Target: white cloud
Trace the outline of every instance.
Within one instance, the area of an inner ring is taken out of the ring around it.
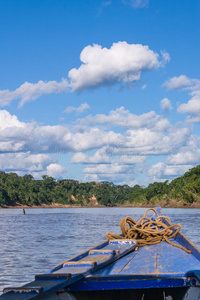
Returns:
[[[182,114],[186,113],[190,116],[187,117],[187,121],[192,122],[200,122],[200,80],[198,79],[191,79],[185,76],[186,75],[182,75],[178,77],[174,77],[170,79],[163,84],[163,86],[166,86],[168,90],[171,90],[180,89],[183,91],[188,91],[189,95],[190,96],[191,96],[190,100],[186,103],[183,103],[178,106],[177,111],[177,112]]]
[[[85,151],[89,150],[96,149],[103,147],[106,145],[111,145],[109,146],[115,145],[116,141],[122,137],[122,135],[111,131],[106,132],[108,131],[101,130],[97,128],[92,128],[88,131],[83,132],[79,133],[76,133],[72,135],[68,139],[68,136],[64,137],[63,139],[64,143],[70,144],[72,148],[76,151],[80,152],[81,151]]]
[[[160,67],[161,63],[158,59],[158,54],[150,50],[148,46],[144,46],[140,44],[129,44],[124,42],[113,43],[110,49],[101,47],[100,45],[95,44],[92,46],[85,47],[81,53],[80,59],[83,64],[77,69],[75,68],[69,71],[68,76],[70,79],[70,85],[74,91],[82,91],[86,89],[91,89],[99,87],[99,86],[112,85],[118,82],[125,83],[131,82],[139,80],[143,71],[155,69]]]
[[[119,164],[127,165],[131,165],[135,164],[142,163],[146,160],[146,157],[144,156],[137,155],[133,155],[127,154],[129,155],[123,155],[120,157],[115,158],[113,161]]]
[[[84,169],[83,171],[85,174],[84,180],[87,181],[93,181],[93,180],[97,182],[100,181],[110,181],[114,182],[118,184],[128,184],[131,186],[137,184],[140,180],[137,174],[137,178],[135,177],[137,172],[138,172],[138,168],[136,166],[132,165],[120,165],[117,163],[113,163],[109,165],[91,165],[85,168]]]
[[[105,164],[95,165],[88,166],[84,168],[83,172],[89,174],[103,174],[104,176],[123,173],[127,172],[128,169],[130,169],[130,166],[124,165],[120,165],[116,163],[109,165]]]
[[[0,133],[3,129],[4,130],[8,128],[12,128],[11,129],[15,127],[16,128],[25,128],[26,124],[22,122],[19,121],[15,115],[11,115],[8,111],[4,110],[0,110]]]
[[[162,119],[159,119],[157,123],[155,125],[153,129],[158,132],[160,131],[161,132],[169,132],[172,126],[171,125],[168,119],[164,118],[160,118]]]
[[[149,127],[154,127],[156,123],[160,118],[160,116],[158,115],[153,111],[148,112],[138,116],[134,114],[131,113],[122,106],[122,107],[118,108],[115,110],[109,111],[111,112],[107,115],[103,114],[98,114],[94,116],[89,116],[84,119],[80,119],[79,122],[81,124],[91,124],[89,125],[98,124],[106,124],[112,126],[118,126],[126,128],[137,128],[146,127],[151,128]]]
[[[144,162],[146,158],[145,156],[133,155],[131,153],[123,154],[121,152],[119,156],[113,155],[112,155],[111,151],[110,153],[108,147],[104,147],[99,150],[92,156],[89,156],[84,153],[80,152],[77,153],[72,157],[70,162],[72,163],[93,164],[112,164],[127,165],[131,165]]]
[[[52,153],[61,152],[76,152],[85,151],[93,149],[97,149],[105,146],[106,145],[111,146],[115,144],[117,140],[121,138],[122,135],[113,131],[106,131],[95,127],[93,128],[88,128],[87,131],[75,132],[70,131],[68,127],[58,125],[56,126],[39,126],[35,123],[24,123],[19,121],[16,116],[11,116],[11,114],[5,110],[0,111],[0,151],[7,152],[20,152],[26,151],[39,152],[48,152]]]
[[[173,179],[176,177],[181,176],[191,168],[194,166],[192,165],[168,165],[162,162],[159,162],[151,167],[148,172],[149,177],[151,182],[157,181],[161,181],[169,179]]]
[[[31,175],[36,179],[42,179],[40,178],[44,175],[50,176],[56,179],[64,178],[63,177],[63,176],[67,171],[68,169],[58,164],[54,163],[53,163],[49,165],[41,171],[33,172],[31,172]],[[17,171],[16,173],[21,176],[25,175],[24,174],[24,172],[21,172]]]
[[[158,162],[160,163],[157,163],[151,166],[151,167],[148,172],[149,177],[156,181],[158,177],[160,179],[161,179],[163,175],[165,168],[165,164],[162,162]]]
[[[192,164],[194,165],[199,164],[200,160],[200,149],[196,149],[194,150],[190,149],[192,150],[183,151],[173,155],[169,156],[166,161],[167,164],[180,165]]]
[[[191,79],[190,81],[190,85],[185,87],[184,90],[189,92],[189,96],[191,96],[190,100],[186,103],[180,104],[177,110],[180,113],[186,113],[189,115],[187,119],[190,122],[200,122],[200,80],[196,79]]]
[[[46,175],[51,176],[57,179],[61,177],[67,170],[66,168],[62,166],[57,163],[57,158],[44,154],[31,154],[30,152],[27,152],[23,153],[4,153],[0,154],[0,169],[1,171],[10,172],[15,172],[19,175],[22,176],[25,174],[31,174],[35,178],[41,178],[42,175]]]
[[[172,107],[171,102],[168,98],[165,98],[161,100],[160,105],[161,105],[161,109],[166,113],[167,113],[174,108]]]
[[[67,171],[67,168],[63,167],[60,165],[56,163],[51,163],[53,164],[48,165],[46,169],[46,173],[45,174],[49,176],[51,176],[57,178],[61,177],[62,174]]]
[[[45,82],[41,80],[35,84],[27,82],[24,83],[18,88],[14,91],[4,90],[0,90],[0,105],[3,106],[9,105],[12,101],[17,99],[21,99],[19,106],[20,107],[22,107],[25,103],[38,98],[42,95],[65,92],[69,91],[69,85],[68,80],[63,78],[61,82],[53,81]]]
[[[198,136],[191,135],[187,140],[186,144],[181,147],[178,148],[177,151],[170,155],[166,158],[165,162],[159,162],[151,166],[151,167],[148,172],[150,182],[157,181],[162,181],[168,179],[173,179],[179,176],[182,176],[185,172],[199,164],[200,158],[200,137]]]
[[[86,103],[82,103],[79,107],[75,107],[71,106],[67,107],[65,111],[63,112],[67,113],[71,113],[74,112],[79,113],[83,113],[84,111],[89,109],[91,107]]]
[[[20,122],[15,115],[11,115],[7,110],[0,110],[0,153],[0,170],[10,171],[14,171],[21,175],[27,173],[31,173],[33,176],[38,178],[45,173],[46,174],[58,178],[66,170],[57,163],[57,158],[43,153],[35,154],[38,152],[55,152],[59,145],[58,140],[68,133],[68,129],[60,126],[39,126],[35,123],[28,123]],[[65,145],[66,149],[67,145]]]
[[[148,175],[152,178],[164,179],[168,177],[172,178],[176,172],[180,172],[195,163],[199,157],[200,137],[192,134],[192,127],[187,127],[173,126],[167,119],[160,116],[154,112],[150,112],[142,115],[135,115],[122,107],[112,111],[106,115],[98,115],[79,120],[79,124],[86,124],[86,127],[82,126],[81,130],[77,131],[76,127],[73,128],[65,126],[39,126],[36,122],[28,123],[22,122],[15,116],[4,110],[0,111],[0,151],[3,151],[5,156],[1,156],[0,163],[0,169],[26,173],[30,173],[38,178],[44,174],[58,178],[61,174],[65,173],[65,169],[58,163],[58,157],[61,153],[68,160],[72,153],[71,163],[85,164],[84,170],[85,178],[96,178],[99,180],[111,180],[119,183],[123,182],[132,183],[140,179],[135,177],[136,169],[139,174],[147,172],[147,165],[150,158],[163,155],[168,156],[166,162],[151,168]],[[182,154],[185,155],[183,160]]]
[[[37,128],[38,135],[43,139],[38,143],[38,147],[44,152],[66,152],[64,153],[71,152],[77,152],[86,151],[103,147],[106,145],[110,145],[111,146],[115,144],[117,139],[121,138],[121,134],[116,133],[113,131],[109,131],[101,130],[95,127],[87,129],[87,131],[78,132],[74,132],[70,131],[67,127],[61,126],[45,126]]]
[[[194,90],[189,94],[192,96],[190,100],[186,103],[180,105],[177,110],[180,113],[187,113],[190,115],[189,120],[193,122],[200,122],[200,87],[199,90]]]
[[[77,152],[71,159],[70,162],[72,163],[76,163],[74,164],[79,163],[88,163],[89,161],[88,159],[90,158],[85,154],[81,152]]]
[[[136,154],[145,155],[155,155],[168,154],[172,153],[187,143],[191,133],[188,128],[184,128],[180,129],[178,128],[172,127],[168,133],[166,134],[152,130],[148,129],[130,130],[127,131],[124,137],[124,143],[128,148],[132,148],[132,152]]]
[[[41,138],[36,131],[37,131],[36,124],[32,123],[28,123],[20,122],[15,115],[11,115],[8,111],[4,110],[0,110],[0,151],[3,152],[14,152],[27,150],[27,151],[31,149],[31,150],[36,149],[37,146],[40,141]]]
[[[110,163],[110,159],[108,155],[107,154],[106,155],[105,148],[103,148],[99,150],[91,157],[81,152],[78,152],[72,157],[70,162],[72,163],[95,164],[103,164]]]
[[[130,83],[134,81],[138,81],[143,71],[157,69],[170,60],[169,54],[165,52],[161,52],[161,60],[159,60],[159,55],[151,50],[150,50],[148,46],[144,46],[140,44],[129,44],[126,42],[113,43],[110,49],[106,48],[102,48],[102,46],[95,44],[92,46],[88,46],[84,48],[80,55],[80,59],[82,64],[78,69],[74,68],[68,72],[68,79],[64,78],[59,82],[55,81],[51,81],[45,82],[41,80],[36,83],[25,82],[20,87],[13,91],[7,90],[0,90],[0,105],[3,106],[9,105],[13,100],[20,99],[19,107],[22,107],[25,103],[36,99],[43,95],[66,92],[81,91],[88,89],[92,89],[103,86],[113,85],[117,83]],[[110,4],[109,0],[106,4]]]
[[[16,171],[32,172],[41,171],[45,168],[50,164],[56,161],[56,158],[45,154],[32,154],[29,152],[25,152],[27,153],[4,153],[0,154],[0,170],[12,171]]]
[[[184,75],[180,75],[179,77],[175,77],[171,78],[162,85],[165,86],[166,86],[168,90],[180,89],[181,88],[191,85],[192,83],[191,79],[190,79]]]
[[[127,110],[122,107],[112,111],[107,115],[102,114],[100,115],[86,117],[85,119],[79,119],[79,123],[89,125],[95,128],[96,124],[101,124],[106,131],[107,126],[120,127],[126,129],[124,133],[117,137],[114,141],[113,145],[107,145],[100,149],[94,154],[90,155],[83,152],[76,153],[71,159],[71,163],[77,163],[86,165],[83,171],[85,174],[84,180],[110,180],[119,183],[125,182],[130,184],[140,182],[139,178],[135,179],[135,169],[139,173],[145,173],[148,161],[148,157],[164,155],[171,157],[181,151],[185,152],[192,148],[198,150],[197,138],[191,135],[191,128],[181,128],[179,123],[177,127],[170,124],[167,119],[155,114],[155,112],[151,112],[147,114],[137,116],[132,114]],[[152,169],[150,167],[149,179],[163,180],[170,179],[183,174],[182,171],[190,167],[192,160],[187,167],[187,162],[178,163],[179,167],[168,166],[167,160],[165,164],[161,164],[162,168],[158,165]],[[163,109],[170,107],[170,101],[162,101]]]

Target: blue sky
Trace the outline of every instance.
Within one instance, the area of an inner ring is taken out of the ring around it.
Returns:
[[[26,0],[12,1],[0,1],[0,121],[0,170],[7,172],[15,172],[20,175],[31,174],[37,179],[46,174],[55,178],[71,178],[84,181],[111,181],[117,184],[146,185],[155,181],[172,180],[200,163],[200,80],[199,76],[200,62],[199,58],[200,46],[200,8],[199,1],[173,0],[112,0],[108,1],[52,0]]]

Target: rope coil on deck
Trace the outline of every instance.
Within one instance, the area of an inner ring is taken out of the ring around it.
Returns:
[[[191,251],[180,245],[178,245],[170,241],[181,229],[181,224],[176,224],[172,225],[171,221],[168,217],[164,216],[159,216],[156,210],[152,208],[146,210],[143,217],[137,222],[132,218],[128,216],[122,219],[120,223],[121,230],[123,235],[119,235],[111,233],[106,233],[107,238],[108,240],[121,239],[132,239],[137,240],[138,247],[156,244],[160,243],[161,241],[165,241],[173,246],[177,247],[184,250],[188,253],[191,253]],[[153,218],[149,218],[145,215],[152,210],[157,217],[154,221]],[[166,225],[164,222],[165,219],[170,225]]]

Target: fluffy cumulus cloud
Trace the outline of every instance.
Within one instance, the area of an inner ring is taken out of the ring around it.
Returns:
[[[28,152],[24,153],[1,153],[0,156],[0,170],[13,171],[15,171],[36,172],[44,170],[48,165],[56,161],[55,157],[52,157],[48,155],[44,154],[31,154],[29,150]]]
[[[184,174],[187,171],[193,167],[199,164],[200,158],[200,138],[199,136],[191,135],[192,136],[188,137],[187,142],[177,149],[177,152],[175,152],[167,156],[164,162],[159,162],[151,166],[151,167],[148,172],[150,182],[155,181],[170,179],[173,179]]]
[[[168,90],[180,89],[181,88],[191,85],[192,83],[190,79],[184,75],[179,75],[181,76],[171,78],[162,85],[166,87],[167,87]]]
[[[66,173],[67,168],[64,167],[56,163],[51,163],[53,164],[49,164],[46,169],[46,174],[49,176],[53,176],[51,177],[59,178],[65,171]]]
[[[70,80],[70,84],[73,90],[80,91],[87,89],[92,89],[104,85],[112,85],[118,82],[127,83],[139,80],[143,71],[155,69],[159,68],[163,61],[159,61],[159,55],[151,50],[148,46],[144,46],[140,44],[129,44],[124,42],[113,43],[110,49],[101,47],[100,45],[95,44],[92,46],[85,47],[81,53],[80,58],[82,65],[77,69],[75,68],[69,71],[68,76]],[[162,59],[166,60],[165,55]]]
[[[86,155],[85,153],[81,152],[77,152],[71,159],[71,163],[75,163],[90,164],[105,164],[110,163],[110,158],[108,154],[107,152],[106,154],[106,147],[102,147],[100,150],[96,151],[96,153],[92,156]]]
[[[89,116],[84,119],[79,119],[78,123],[90,126],[101,125],[103,128],[108,127],[117,127],[125,129],[124,133],[117,137],[114,144],[105,146],[91,155],[81,152],[75,154],[71,159],[71,163],[76,163],[84,165],[85,180],[114,180],[121,183],[126,181],[130,184],[136,183],[135,178],[136,169],[138,174],[147,172],[148,157],[158,157],[162,156],[167,158],[165,163],[157,164],[149,169],[148,176],[149,176],[148,183],[155,179],[160,180],[172,179],[182,174],[186,170],[190,168],[192,164],[195,166],[198,156],[189,159],[189,152],[193,148],[193,154],[199,149],[200,143],[197,137],[192,135],[191,128],[187,127],[173,126],[167,119],[152,112],[138,116],[131,113],[131,112],[122,107],[112,111],[108,115],[102,114],[101,115]],[[188,155],[188,159],[180,161],[181,154],[179,154],[179,161],[177,155],[177,164],[174,163],[178,152]],[[171,109],[171,102],[168,100],[162,101],[163,109]]]
[[[151,167],[148,172],[149,178],[151,182],[160,181],[160,180],[164,181],[165,180],[174,179],[174,178],[182,175],[191,168],[194,166],[192,165],[187,165],[189,164],[183,165],[169,165],[165,163],[161,162],[159,162]]]
[[[183,151],[176,154],[172,155],[168,157],[167,162],[168,164],[179,165],[193,164],[194,165],[199,164],[200,160],[200,149],[194,149],[196,150],[191,149],[189,150]]]
[[[64,153],[97,149],[106,145],[113,146],[117,140],[121,138],[121,134],[115,132],[111,130],[109,131],[105,131],[96,127],[92,128],[87,128],[87,130],[80,132],[71,131],[68,127],[59,125],[55,126],[39,126],[35,123],[24,123],[19,121],[16,116],[12,116],[8,111],[4,110],[0,112],[0,151],[7,152],[20,152],[24,151],[56,153],[60,151]]]
[[[44,174],[58,178],[67,170],[57,163],[58,159],[54,156],[51,156],[50,153],[46,154],[43,152],[50,152],[52,145],[51,137],[54,137],[54,142],[62,135],[63,131],[60,127],[57,128],[50,126],[39,127],[36,123],[26,123],[19,121],[15,115],[11,115],[8,111],[2,110],[0,113],[0,170],[5,171],[13,171],[21,175],[28,173],[31,173],[35,178],[39,178]],[[64,129],[65,133],[66,129]]]
[[[98,166],[100,165],[90,165],[84,168],[83,173],[85,173],[84,180],[87,181],[111,181],[120,184],[130,184],[128,185],[133,186],[136,184],[140,183],[139,174],[141,169],[134,165],[120,165],[117,163],[113,163],[108,165],[109,164]],[[144,165],[142,165],[143,170],[143,172],[145,168]]]
[[[185,128],[178,128],[172,127],[167,134],[162,132],[158,132],[154,130],[148,129],[128,130],[125,136],[125,146],[132,149],[132,153],[136,154],[140,153],[142,155],[162,155],[160,154],[166,155],[174,152],[185,144],[185,143],[189,138],[191,133],[189,129]]]
[[[124,176],[126,177],[125,181],[127,178],[129,183],[132,177],[133,178],[134,171],[134,167],[132,165],[132,167],[128,165],[121,165],[117,163],[113,163],[111,164],[89,165],[83,169],[83,173],[85,173],[85,180],[91,180],[100,181],[104,180],[113,181],[120,183],[124,180]]]
[[[185,113],[189,114],[188,121],[193,122],[200,122],[200,81],[197,89],[194,89],[189,93],[191,97],[189,101],[180,105],[177,110],[180,113]]]
[[[64,167],[57,163],[51,163],[53,164],[49,164],[45,169],[44,167],[41,171],[31,172],[33,171],[29,172],[35,179],[42,179],[40,178],[44,175],[50,176],[56,179],[61,179],[63,178],[63,174],[67,173],[68,169],[69,168]],[[18,175],[23,176],[24,174],[24,172],[19,172],[18,170]]]
[[[172,126],[168,120],[156,114],[154,111],[144,114],[138,116],[133,114],[123,107],[111,111],[108,115],[102,114],[93,116],[89,116],[84,119],[79,119],[78,122],[83,125],[94,126],[99,124],[103,126],[115,127],[117,126],[126,129],[124,133],[117,136],[113,145],[110,144],[107,152],[113,155],[123,154],[127,155],[129,153],[134,155],[140,153],[141,155],[154,154],[154,155],[168,153],[175,151],[187,140],[191,133],[190,128],[180,128]]]
[[[20,122],[15,115],[11,115],[8,111],[4,110],[0,110],[0,152],[16,152],[26,150],[28,151],[29,149],[33,150],[36,148],[40,138],[36,132],[35,129],[35,124]]]
[[[116,174],[118,174],[123,173],[127,171],[129,167],[127,166],[120,165],[116,163],[111,165],[104,164],[100,164],[96,166],[88,166],[84,168],[84,173],[88,173],[87,174],[91,173],[108,175],[112,174],[111,175],[115,173]]]
[[[0,146],[1,158],[0,169],[5,170],[14,170],[20,172],[30,172],[38,177],[39,172],[49,174],[56,176],[65,170],[64,168],[57,164],[57,159],[51,157],[52,155],[56,156],[61,154],[66,155],[70,152],[75,152],[87,151],[104,147],[105,145],[112,146],[115,144],[117,139],[121,138],[121,134],[116,133],[112,131],[104,131],[98,128],[89,128],[85,131],[81,132],[76,132],[70,131],[66,126],[40,126],[36,123],[26,123],[19,121],[15,115],[11,115],[8,111],[2,110],[0,113]]]
[[[5,110],[0,111],[0,169],[7,171],[14,171],[21,175],[27,173],[31,173],[36,179],[45,174],[57,178],[69,171],[63,165],[59,163],[59,156],[62,155],[62,160],[67,162],[71,159],[69,163],[83,165],[83,172],[85,180],[93,179],[98,180],[110,180],[120,184],[125,183],[131,184],[136,183],[140,184],[138,174],[143,174],[148,171],[149,179],[150,183],[153,179],[162,180],[175,177],[185,170],[198,163],[200,156],[200,137],[192,134],[192,128],[178,125],[173,125],[163,116],[159,116],[155,112],[151,112],[141,115],[136,115],[122,107],[111,111],[106,115],[89,116],[84,119],[79,119],[77,122],[81,129],[58,125],[56,126],[39,126],[36,122],[28,123],[22,122],[14,115]],[[160,156],[165,157],[165,162],[155,164],[154,166],[148,168],[149,159],[158,157],[158,162]]]
[[[143,71],[157,69],[167,62],[168,62],[170,58],[168,53],[161,51],[161,59],[159,59],[159,55],[148,47],[140,44],[129,44],[126,42],[114,43],[110,48],[103,48],[102,46],[95,44],[92,46],[90,45],[84,48],[80,55],[81,65],[78,69],[74,68],[68,72],[68,78],[63,78],[60,82],[56,81],[49,81],[45,82],[41,80],[36,83],[25,82],[20,87],[13,91],[7,90],[0,90],[0,105],[3,106],[9,105],[13,100],[20,99],[19,107],[23,106],[25,103],[36,99],[43,95],[66,92],[82,91],[88,89],[92,89],[103,86],[113,85],[117,83],[130,83],[134,81],[138,81]],[[79,109],[85,109],[83,107]]]
[[[32,154],[28,151],[29,152],[15,153],[1,153],[0,156],[0,169],[1,171],[10,172],[15,172],[20,175],[28,174],[32,174],[35,178],[41,178],[41,176],[45,174],[46,175],[51,176],[55,178],[58,178],[62,176],[67,170],[66,168],[62,166],[57,163],[57,158],[46,154]]]
[[[79,152],[77,153],[72,157],[70,162],[73,163],[92,164],[92,165],[96,164],[112,164],[127,165],[131,165],[139,163],[143,163],[145,161],[146,157],[142,155],[141,156],[137,155],[134,155],[130,152],[126,151],[126,154],[120,153],[115,153],[108,147],[104,147],[99,150],[95,152],[96,153],[92,156],[86,155],[85,153]]]
[[[200,80],[198,79],[191,79],[185,76],[186,75],[182,75],[178,77],[174,77],[170,79],[163,84],[163,86],[166,86],[168,90],[172,90],[181,89],[182,91],[186,91],[189,93],[190,99],[185,103],[180,104],[177,109],[178,113],[184,114],[184,113],[188,114],[188,121],[193,122],[200,122]]]

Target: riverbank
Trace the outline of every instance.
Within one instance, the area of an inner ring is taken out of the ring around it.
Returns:
[[[140,208],[144,207],[145,208],[155,207],[155,206],[159,205],[163,208],[200,208],[200,203],[195,202],[190,204],[188,203],[182,203],[181,201],[177,202],[172,201],[172,202],[167,204],[165,203],[148,203],[150,204],[142,203],[136,203],[132,204],[128,203],[123,205],[117,205],[112,207]],[[54,203],[50,205],[43,204],[38,206],[34,205],[31,206],[18,204],[19,205],[11,206],[1,206],[0,209],[8,209],[17,208],[21,209],[32,208],[103,208],[107,207],[108,208],[112,208],[107,206],[97,204],[93,205],[83,205],[83,206],[79,204],[74,205],[55,203]]]

